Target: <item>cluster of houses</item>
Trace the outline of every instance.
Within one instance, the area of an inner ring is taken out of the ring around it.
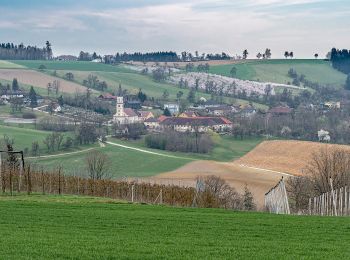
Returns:
[[[176,131],[183,132],[191,131],[192,132],[196,131],[201,132],[206,132],[210,130],[218,132],[223,132],[232,128],[233,126],[232,122],[223,116],[200,116],[194,111],[189,111],[179,114],[176,116],[161,116],[156,118],[151,111],[137,111],[131,108],[125,108],[123,97],[117,97],[116,104],[116,112],[113,118],[113,122],[122,125],[137,123],[142,123],[150,130],[157,131],[161,131],[165,129],[172,129]],[[174,106],[166,104],[165,106],[170,112],[174,114],[177,112],[177,108]]]

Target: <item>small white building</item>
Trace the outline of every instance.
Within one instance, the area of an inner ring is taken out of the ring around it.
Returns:
[[[172,115],[176,115],[178,114],[180,109],[179,110],[179,105],[175,103],[168,103],[164,104],[164,109],[166,109],[167,108]]]

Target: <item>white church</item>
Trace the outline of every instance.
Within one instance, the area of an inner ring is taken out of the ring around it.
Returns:
[[[121,125],[137,123],[139,123],[142,121],[138,114],[132,109],[130,108],[124,108],[124,102],[123,97],[117,97],[116,109],[116,113],[113,117],[113,121]]]

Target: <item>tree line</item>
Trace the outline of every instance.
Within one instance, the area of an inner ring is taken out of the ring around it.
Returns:
[[[331,51],[330,56],[330,60],[332,64],[333,68],[334,68],[346,74],[350,74],[350,50],[344,49],[340,50],[340,49],[333,48]]]
[[[16,45],[13,43],[1,43],[0,46],[0,59],[24,60],[40,60],[51,59],[53,54],[51,44],[49,41],[46,41],[45,45],[46,46],[41,48],[36,46],[32,46],[28,45],[26,46],[22,43],[18,45]]]
[[[214,144],[211,138],[208,134],[192,133],[182,133],[171,130],[162,133],[152,134],[147,135],[145,139],[145,143],[147,147],[157,149],[172,151],[198,153],[209,153],[213,148]]]

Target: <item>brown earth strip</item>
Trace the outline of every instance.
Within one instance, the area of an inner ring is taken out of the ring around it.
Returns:
[[[44,88],[46,89],[48,83],[52,83],[55,79],[60,81],[60,91],[68,93],[83,92],[87,89],[85,87],[73,82],[58,78],[35,71],[31,70],[19,69],[0,69],[0,79],[8,80],[11,81],[15,78],[17,78],[18,82],[28,85],[31,85],[37,87]]]

